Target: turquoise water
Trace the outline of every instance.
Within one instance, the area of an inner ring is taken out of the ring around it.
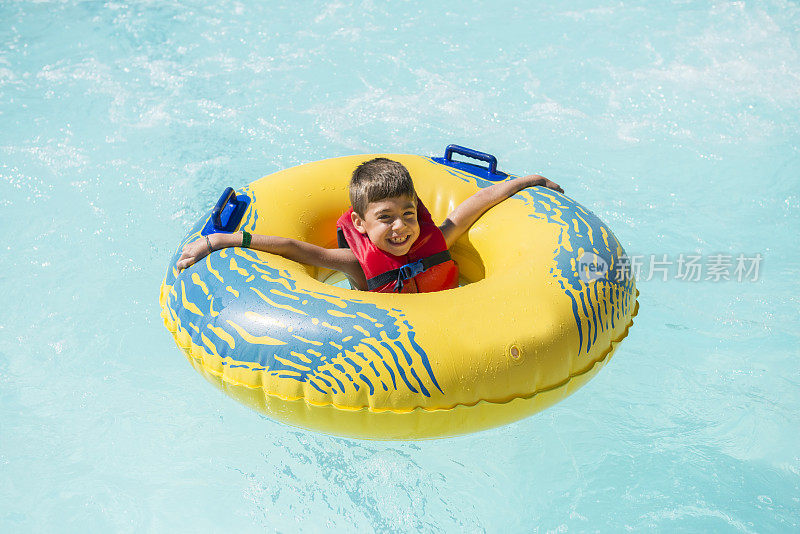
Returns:
[[[800,6],[788,1],[651,3],[609,1],[523,6],[511,1],[435,7],[426,2],[275,4],[237,2],[4,2],[0,4],[0,222],[5,237],[0,260],[0,531],[194,530],[297,531],[667,531],[796,532],[800,520],[800,327],[800,259],[794,234],[800,223]],[[157,293],[168,259],[181,236],[226,185],[236,186],[291,165],[340,155],[381,152],[439,155],[451,141],[493,153],[506,171],[544,173],[610,225],[631,256],[672,260],[666,280],[645,268],[639,278],[640,311],[630,335],[598,377],[566,401],[524,421],[474,435],[426,442],[365,442],[324,436],[275,423],[234,402],[195,374],[160,322]],[[714,255],[761,257],[757,280],[699,280],[677,280],[677,258],[696,255],[707,269]]]

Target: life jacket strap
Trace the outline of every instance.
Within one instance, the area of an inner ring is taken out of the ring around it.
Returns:
[[[351,248],[344,235],[342,228],[338,227],[337,228],[337,244],[338,248]]]
[[[394,291],[398,292],[402,290],[404,282],[418,275],[434,266],[444,263],[452,259],[448,250],[444,250],[411,263],[404,265],[399,268],[388,271],[367,280],[368,290],[373,290],[392,282],[395,282]]]

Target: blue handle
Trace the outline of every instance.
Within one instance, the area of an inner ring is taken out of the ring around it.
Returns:
[[[452,155],[454,152],[468,157],[489,163],[489,174],[492,175],[496,174],[497,160],[495,156],[472,149],[461,146],[459,145],[451,144],[447,146],[443,160],[452,162]]]
[[[234,231],[241,221],[244,214],[250,203],[250,199],[246,194],[238,195],[232,187],[226,187],[213,209],[210,216],[201,232],[204,236],[219,232],[230,233]]]
[[[221,215],[223,210],[233,197],[234,203],[236,200],[236,194],[234,189],[228,186],[223,192],[213,210],[211,218],[215,230],[223,230],[224,226],[221,220]]]

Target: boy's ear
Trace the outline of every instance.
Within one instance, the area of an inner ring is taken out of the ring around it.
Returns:
[[[358,232],[362,234],[366,234],[367,232],[363,219],[354,211],[351,214],[351,220],[354,226]]]

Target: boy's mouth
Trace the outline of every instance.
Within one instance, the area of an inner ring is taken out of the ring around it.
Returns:
[[[406,243],[410,237],[410,235],[405,235],[407,236],[399,237],[394,237],[388,238],[389,243],[396,246],[400,246]]]

